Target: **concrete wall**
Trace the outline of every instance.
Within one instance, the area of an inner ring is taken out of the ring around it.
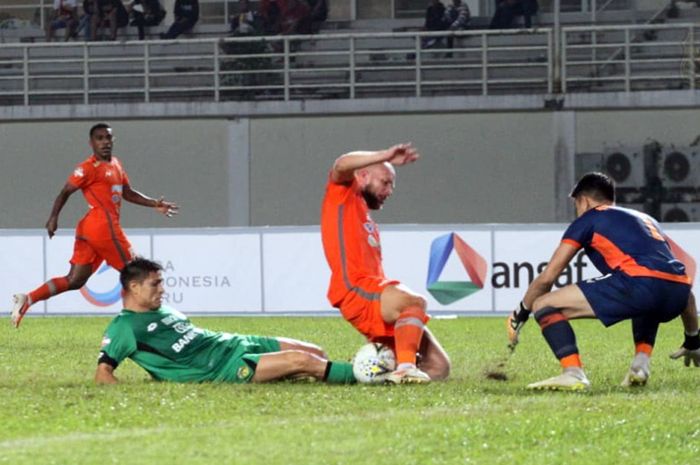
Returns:
[[[112,123],[117,138],[115,150],[129,173],[133,187],[153,196],[163,195],[182,204],[182,213],[171,222],[147,209],[126,204],[122,220],[126,227],[178,227],[292,225],[317,224],[324,183],[333,160],[342,153],[356,149],[378,149],[400,141],[412,141],[424,155],[416,164],[399,169],[395,195],[375,217],[382,223],[566,222],[573,217],[567,194],[572,184],[575,153],[600,151],[605,145],[643,143],[649,137],[668,144],[687,145],[700,134],[700,109],[664,109],[543,111],[534,108],[526,111],[441,111],[380,113],[245,117],[230,119],[222,115],[203,119],[164,119],[152,116],[147,119],[115,119]],[[88,155],[87,132],[94,119],[74,121],[21,121],[0,123],[0,228],[36,228],[44,225],[54,199],[73,167]],[[71,228],[86,209],[80,193],[76,193],[64,210],[59,227]]]
[[[116,121],[112,123],[116,139],[114,152],[121,160],[129,175],[132,187],[154,197],[162,195],[181,204],[182,210],[176,225],[149,209],[125,203],[122,216],[125,227],[136,227],[191,226],[216,226],[228,225],[228,149],[226,120],[150,120],[146,121]],[[88,133],[93,121],[76,122],[28,123],[0,123],[0,157],[2,164],[0,175],[0,228],[31,228],[42,227],[47,219],[54,199],[76,165],[91,154],[88,144]],[[72,228],[87,208],[80,192],[76,192],[69,200],[60,218],[59,227]]]
[[[397,142],[410,141],[421,151],[422,157],[415,165],[399,168],[395,195],[375,217],[383,222],[402,223],[500,222],[554,221],[554,179],[552,115],[545,112],[526,113],[452,114],[346,116],[253,119],[251,125],[251,215],[252,224],[314,224],[318,222],[319,205],[330,166],[337,156],[350,150],[383,148]]]

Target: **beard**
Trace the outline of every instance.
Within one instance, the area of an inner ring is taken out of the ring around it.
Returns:
[[[361,192],[364,199],[369,209],[373,210],[377,210],[381,209],[383,204],[383,200],[382,200],[373,193],[366,189],[361,191]]]

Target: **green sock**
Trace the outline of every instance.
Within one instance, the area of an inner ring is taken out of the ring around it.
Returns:
[[[326,373],[324,377],[324,381],[335,384],[352,384],[356,382],[356,379],[353,373],[352,364],[348,362],[336,361],[328,361],[326,369]]]

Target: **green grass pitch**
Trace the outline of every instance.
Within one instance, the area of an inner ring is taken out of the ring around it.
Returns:
[[[452,358],[454,371],[449,381],[422,386],[331,386],[318,383],[280,383],[265,385],[188,385],[150,382],[145,373],[128,360],[116,372],[123,384],[98,388],[92,382],[102,331],[108,322],[106,318],[26,318],[19,332],[11,329],[7,318],[0,321],[0,463],[12,464],[285,464],[323,465],[338,464],[606,464],[617,463],[662,464],[696,464],[700,450],[699,390],[700,368],[687,368],[666,356],[680,344],[683,331],[678,320],[661,327],[649,386],[631,391],[619,386],[633,354],[629,322],[605,330],[597,321],[576,321],[574,325],[592,389],[584,393],[534,393],[524,390],[526,384],[558,373],[558,366],[532,321],[525,327],[519,348],[507,364],[508,381],[487,380],[483,373],[507,352],[503,318],[462,318],[455,320],[434,320],[429,324]],[[215,330],[292,337],[319,343],[336,359],[349,359],[364,341],[340,318],[194,318],[195,324]]]

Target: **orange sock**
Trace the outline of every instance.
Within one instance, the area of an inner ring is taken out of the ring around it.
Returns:
[[[69,284],[67,277],[58,277],[50,280],[28,294],[29,304],[30,306],[37,302],[45,300],[55,295],[59,294],[68,290]]]
[[[651,356],[653,350],[653,346],[647,343],[641,342],[639,342],[635,344],[635,353],[644,353],[649,356]]]
[[[428,320],[424,310],[419,307],[406,307],[400,314],[394,325],[395,332],[394,336],[396,352],[397,366],[404,363],[416,364],[416,357],[424,330],[425,322]]]
[[[560,364],[563,369],[570,368],[582,368],[582,364],[578,352],[564,357],[560,359]]]

